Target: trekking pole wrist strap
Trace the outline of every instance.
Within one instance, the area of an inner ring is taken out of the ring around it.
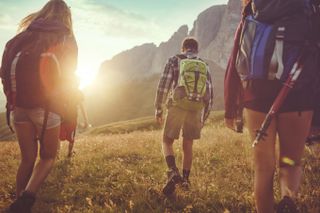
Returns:
[[[162,116],[163,110],[161,109],[156,109],[156,112],[155,113],[157,117]]]

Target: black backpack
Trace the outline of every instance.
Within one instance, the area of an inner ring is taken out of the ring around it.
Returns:
[[[44,62],[53,69],[59,68],[59,65],[54,54],[47,52],[48,48],[46,45],[35,48],[36,44],[39,44],[40,34],[36,32],[31,32],[27,30],[17,35],[9,41],[6,45],[2,60],[2,65],[1,70],[2,76],[1,76],[5,94],[7,99],[6,110],[7,108],[7,121],[10,128],[12,129],[10,125],[10,112],[16,107],[30,108],[41,107],[46,107],[47,103],[47,95],[43,86],[41,72],[40,70],[41,66]]]

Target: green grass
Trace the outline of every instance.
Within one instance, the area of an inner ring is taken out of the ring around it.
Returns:
[[[254,207],[252,189],[252,179],[253,175],[251,159],[251,144],[247,132],[240,134],[235,133],[224,128],[222,122],[223,114],[219,113],[211,117],[209,123],[203,130],[202,139],[194,143],[194,155],[193,168],[190,179],[192,184],[191,190],[187,192],[178,188],[175,198],[167,199],[161,194],[161,190],[166,180],[165,172],[166,168],[161,152],[161,130],[146,130],[120,134],[111,134],[107,132],[103,135],[92,132],[78,137],[75,147],[76,154],[71,159],[67,158],[67,142],[62,142],[60,154],[53,170],[39,192],[34,212],[132,212],[136,213],[153,212],[252,212]],[[300,205],[302,212],[316,213],[320,211],[320,159],[313,156],[307,149],[304,159],[304,179],[301,186]],[[18,166],[20,155],[17,143],[11,142],[3,142],[0,152],[0,209],[4,208],[12,201],[15,188],[15,174]],[[177,161],[180,166],[182,155],[181,140],[173,146],[177,156]],[[275,188],[276,200],[280,199],[277,182]],[[131,121],[137,126],[138,122]]]
[[[101,134],[113,134],[128,133],[139,130],[142,131],[154,130],[162,128],[161,127],[161,126],[154,122],[154,117],[146,117],[125,121],[115,122],[108,124],[96,127],[91,130],[90,130],[86,132],[92,135]]]

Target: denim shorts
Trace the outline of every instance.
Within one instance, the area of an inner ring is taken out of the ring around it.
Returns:
[[[278,80],[252,80],[250,86],[245,91],[245,96],[250,97],[250,99],[244,103],[244,107],[259,112],[268,113],[274,101],[280,92],[281,88],[283,87],[283,83]],[[306,111],[313,110],[314,108],[316,97],[312,85],[301,87],[298,88],[296,87],[292,89],[284,101],[279,111],[281,112],[289,112]]]
[[[34,125],[37,129],[42,129],[43,125],[45,110],[42,108],[36,108],[28,109],[24,108],[16,107],[13,112],[13,122],[16,124],[30,123]],[[51,129],[56,127],[60,125],[61,123],[61,119],[60,115],[57,114],[52,112],[49,112],[48,116],[46,129]]]

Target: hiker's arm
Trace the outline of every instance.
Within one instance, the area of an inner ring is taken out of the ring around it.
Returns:
[[[86,111],[83,103],[82,101],[79,105],[81,113],[83,117],[84,121],[84,128],[88,128],[90,125],[88,119],[87,111]]]
[[[157,90],[156,94],[155,105],[156,110],[162,110],[164,105],[166,101],[172,85],[173,81],[173,68],[172,64],[171,59],[169,59],[166,65],[163,73],[160,79]]]
[[[225,118],[231,119],[235,119],[237,115],[237,108],[239,97],[239,90],[241,87],[241,81],[236,69],[235,65],[238,52],[239,48],[240,37],[242,29],[242,22],[240,22],[235,35],[234,44],[232,52],[228,62],[227,68],[225,73],[224,86],[225,114]]]
[[[242,29],[242,22],[240,22],[236,32],[234,42],[234,46],[230,57],[228,63],[225,75],[224,85],[224,89],[225,111],[225,123],[228,128],[234,129],[234,125],[237,115],[239,98],[242,87],[240,78],[235,67],[235,66],[237,55],[239,48],[240,37]]]

